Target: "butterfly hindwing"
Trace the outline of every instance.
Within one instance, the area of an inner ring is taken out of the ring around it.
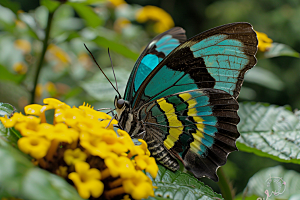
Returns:
[[[221,26],[207,31],[195,36],[179,46],[170,53],[147,77],[141,85],[132,100],[133,108],[138,108],[143,104],[159,98],[182,91],[191,90],[201,88],[213,88],[225,91],[237,98],[242,84],[245,72],[256,64],[256,60],[254,56],[257,50],[257,43],[256,35],[250,24],[246,23],[234,23]]]
[[[220,166],[225,164],[228,153],[236,150],[235,141],[239,136],[236,126],[240,119],[237,114],[238,104],[235,98],[226,92],[216,89],[208,88],[206,89],[198,89],[174,94],[154,101],[148,104],[141,109],[140,116],[143,121],[147,131],[153,134],[163,144],[167,151],[171,152],[182,161],[186,168],[190,170],[198,178],[205,176],[217,181],[216,169]],[[155,130],[160,129],[159,133]]]
[[[140,86],[145,79],[158,64],[174,49],[186,40],[185,30],[179,27],[175,27],[157,36],[153,39],[151,41],[144,50],[137,60],[129,78],[126,88],[124,99],[129,101],[133,97]]]

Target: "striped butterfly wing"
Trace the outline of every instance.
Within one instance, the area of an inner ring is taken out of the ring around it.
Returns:
[[[153,39],[151,41],[146,47],[136,62],[132,71],[130,75],[129,80],[126,87],[124,98],[126,100],[131,100],[142,83],[151,72],[169,53],[186,40],[185,30],[179,27],[175,27],[157,36]]]
[[[161,163],[173,170],[177,170],[178,166],[176,161],[169,156],[167,152],[169,152],[176,158],[182,161],[185,167],[193,173],[196,177],[200,178],[205,176],[217,182],[216,169],[226,163],[227,155],[231,152],[237,150],[235,141],[239,136],[236,125],[240,121],[237,114],[238,104],[235,98],[228,93],[217,89],[207,88],[209,89],[198,89],[174,94],[154,101],[143,106],[139,114],[141,118],[144,122],[144,126],[147,133],[146,140],[151,141],[159,141],[159,143],[153,142],[148,143],[150,151],[154,154],[162,154],[156,155]],[[158,145],[163,143],[163,147]]]
[[[130,100],[134,109],[139,107],[146,103],[178,92],[203,88],[210,88],[219,89],[227,92],[237,98],[239,94],[244,77],[245,72],[251,68],[256,64],[256,59],[254,55],[256,54],[258,41],[257,42],[256,34],[249,23],[233,23],[214,28],[195,36],[176,48],[163,60],[151,72],[145,79],[138,89],[134,96]]]
[[[217,181],[216,169],[220,166],[225,164],[228,154],[236,149],[235,142],[239,135],[236,126],[239,121],[237,113],[238,105],[237,100],[243,81],[245,72],[256,64],[257,36],[249,23],[233,23],[211,29],[193,37],[177,47],[152,69],[146,76],[142,76],[142,82],[137,81],[140,63],[135,68],[135,74],[125,92],[126,100],[131,103],[132,111],[137,116],[146,131],[145,139],[149,145],[149,149],[156,159],[171,169],[177,170],[179,166],[176,159],[181,160],[186,167],[198,178],[205,176]]]

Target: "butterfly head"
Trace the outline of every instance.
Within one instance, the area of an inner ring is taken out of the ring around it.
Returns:
[[[116,110],[119,122],[121,121],[122,117],[130,112],[130,106],[129,102],[124,100],[121,96],[116,95],[114,102],[114,103]]]

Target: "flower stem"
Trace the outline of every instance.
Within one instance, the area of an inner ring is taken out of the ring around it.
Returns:
[[[103,180],[110,176],[110,172],[108,168],[107,168],[102,171],[101,172],[101,180]]]
[[[120,188],[117,188],[107,191],[104,192],[104,194],[107,200],[108,199],[112,199],[114,197],[122,194],[125,193],[124,188],[122,187],[118,187]]]
[[[45,37],[43,41],[43,48],[39,59],[38,62],[35,75],[34,78],[34,83],[33,88],[31,92],[31,98],[30,100],[31,104],[34,104],[35,98],[36,89],[40,72],[43,65],[43,63],[46,51],[48,46],[48,42],[50,34],[51,26],[53,18],[54,12],[53,10],[53,12],[49,12],[48,17],[47,26],[45,32]]]
[[[217,174],[219,178],[219,182],[217,183],[221,191],[223,198],[227,200],[233,200],[234,195],[232,191],[232,186],[225,174],[222,168],[223,167],[220,167],[217,172]]]

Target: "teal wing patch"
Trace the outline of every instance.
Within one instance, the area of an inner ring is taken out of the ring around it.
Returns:
[[[216,89],[198,89],[195,90],[183,92],[167,96],[167,97],[158,99],[142,107],[139,114],[144,123],[147,132],[151,132],[151,129],[159,129],[162,135],[157,136],[164,145],[167,150],[171,152],[182,161],[186,168],[193,172],[196,177],[200,177],[207,176],[213,180],[217,180],[216,169],[220,166],[225,164],[228,153],[236,150],[235,141],[239,136],[236,126],[240,119],[237,114],[238,104],[235,98],[226,92]]]
[[[130,101],[145,79],[158,64],[174,49],[186,40],[185,31],[184,29],[177,27],[169,30],[157,36],[149,43],[140,56],[135,64],[130,76],[125,91],[124,99]]]
[[[244,79],[244,73],[256,64],[255,53],[256,55],[258,40],[257,42],[256,34],[251,25],[247,23],[234,23],[218,27],[207,31],[195,36],[176,48],[152,70],[150,74],[145,79],[131,100],[133,108],[137,108],[148,102],[179,92],[189,90],[205,88],[210,88],[219,89],[229,93],[237,99]]]

